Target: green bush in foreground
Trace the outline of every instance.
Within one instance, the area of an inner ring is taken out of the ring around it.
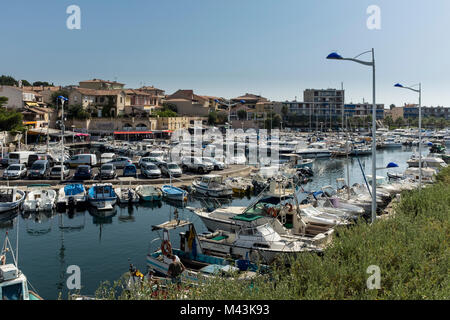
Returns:
[[[376,221],[373,225],[360,223],[352,227],[338,230],[338,235],[322,257],[312,254],[300,254],[291,259],[291,267],[276,267],[270,278],[266,276],[257,278],[252,284],[242,281],[217,278],[188,291],[182,297],[189,299],[228,299],[232,300],[255,299],[435,299],[450,299],[450,250],[449,246],[450,208],[450,167],[441,172],[437,179],[437,183],[421,190],[403,193],[400,202],[394,206],[395,215],[389,219]],[[369,290],[366,283],[371,274],[367,273],[367,268],[372,265],[379,266],[381,274],[381,288]],[[130,298],[150,298],[149,294],[143,293]],[[171,293],[167,298],[177,299],[176,293]]]

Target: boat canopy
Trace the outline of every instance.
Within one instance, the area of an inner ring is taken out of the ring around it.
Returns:
[[[264,217],[261,217],[263,216],[252,214],[240,214],[232,217],[233,220],[245,221],[249,222],[257,220]]]
[[[67,196],[76,195],[84,192],[84,186],[81,184],[69,184],[64,187],[64,192]]]

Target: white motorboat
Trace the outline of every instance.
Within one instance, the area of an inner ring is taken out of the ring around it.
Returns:
[[[246,256],[252,262],[256,263],[261,262],[265,264],[271,264],[278,256],[285,255],[295,255],[304,252],[321,252],[322,249],[305,241],[297,240],[290,237],[282,236],[275,231],[269,223],[259,226],[247,228],[234,232],[229,232],[222,230],[218,230],[209,236],[198,236],[202,249],[207,252],[213,255],[224,256],[230,255],[234,259],[246,259]]]
[[[130,187],[126,188],[115,188],[115,191],[117,195],[118,201],[118,202],[122,204],[137,203],[139,202],[139,196],[135,190]]]
[[[148,185],[140,185],[136,188],[136,192],[142,201],[158,201],[162,199],[162,192],[160,188],[154,186]]]
[[[208,197],[230,197],[233,193],[233,189],[225,184],[222,176],[209,174],[210,175],[205,175],[200,177],[196,179],[192,182],[192,186],[197,193]]]
[[[15,187],[0,187],[0,213],[5,212],[19,208],[20,206],[23,202],[25,198],[25,192]]]
[[[387,138],[383,141],[382,146],[385,148],[400,148],[402,147],[402,143],[401,140],[392,137],[388,137],[390,138]]]
[[[82,204],[86,203],[87,199],[87,193],[85,188],[83,184],[69,184],[59,189],[57,203],[58,206],[74,207]]]
[[[225,185],[232,189],[233,193],[238,194],[243,194],[248,193],[252,191],[254,187],[253,186],[251,179],[246,178],[242,177],[230,177],[224,180]]]
[[[322,142],[315,142],[310,144],[307,148],[298,149],[294,152],[304,158],[327,158],[331,157],[332,153],[331,152],[327,147],[326,143]]]
[[[27,186],[31,189],[27,193],[23,205],[23,210],[26,212],[30,212],[51,211],[55,208],[56,204],[56,198],[57,194],[56,191],[50,188],[50,185],[45,186],[39,185],[35,186],[31,185],[32,186]]]

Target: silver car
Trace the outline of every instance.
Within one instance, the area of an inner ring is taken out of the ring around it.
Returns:
[[[3,178],[8,180],[15,179],[21,179],[26,177],[27,175],[27,169],[25,165],[26,164],[12,164],[7,167],[3,173]]]
[[[114,165],[110,163],[106,163],[101,166],[99,173],[99,178],[104,179],[113,179],[117,177],[116,171]]]
[[[108,162],[107,164],[111,164],[114,165],[115,168],[124,168],[126,165],[131,164],[132,164],[132,161],[127,157],[118,157],[113,160]]]
[[[162,174],[168,177],[172,176],[173,177],[181,177],[182,173],[182,171],[178,164],[171,162],[173,163],[164,163],[160,165],[160,169]]]
[[[160,178],[161,176],[161,172],[157,165],[152,163],[143,163],[141,167],[141,174],[148,178]]]
[[[61,165],[57,165],[53,167],[52,167],[50,171],[50,178],[53,179],[57,179],[61,178]],[[63,178],[65,179],[69,177],[70,175],[70,171],[67,166],[64,165],[63,168]]]

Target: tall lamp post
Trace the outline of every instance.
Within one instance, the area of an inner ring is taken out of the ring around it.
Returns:
[[[370,50],[362,53],[353,58],[344,58],[335,52],[332,53],[327,56],[327,59],[340,60],[346,60],[351,61],[368,66],[372,66],[373,94],[372,122],[372,176],[376,177],[376,114],[375,76],[375,61],[374,50],[373,48]],[[372,218],[372,224],[376,219],[376,179],[374,178],[372,181],[372,204],[371,208]],[[357,59],[360,56],[367,53],[372,53],[372,61],[365,61]]]
[[[421,83],[408,87],[402,85],[398,83],[393,86],[396,87],[406,89],[419,93],[419,144],[418,148],[419,152],[419,190],[421,189],[422,185],[422,156],[421,149],[422,143],[421,134],[422,128],[421,124],[422,120],[421,103]],[[414,89],[415,86],[418,86],[418,89]]]
[[[245,104],[245,102],[244,100],[240,100],[240,102],[232,103],[231,104],[231,100],[228,100],[228,102],[219,101],[218,99],[213,100],[218,104],[220,104],[227,107],[228,111],[228,123],[231,124],[230,115],[231,111],[231,107],[233,107],[239,104]]]
[[[61,161],[61,182],[64,181],[64,172],[63,168],[64,164],[64,132],[65,128],[64,123],[64,102],[68,100],[69,99],[63,96],[58,96],[58,100],[59,98],[61,102],[62,111],[61,118]]]

